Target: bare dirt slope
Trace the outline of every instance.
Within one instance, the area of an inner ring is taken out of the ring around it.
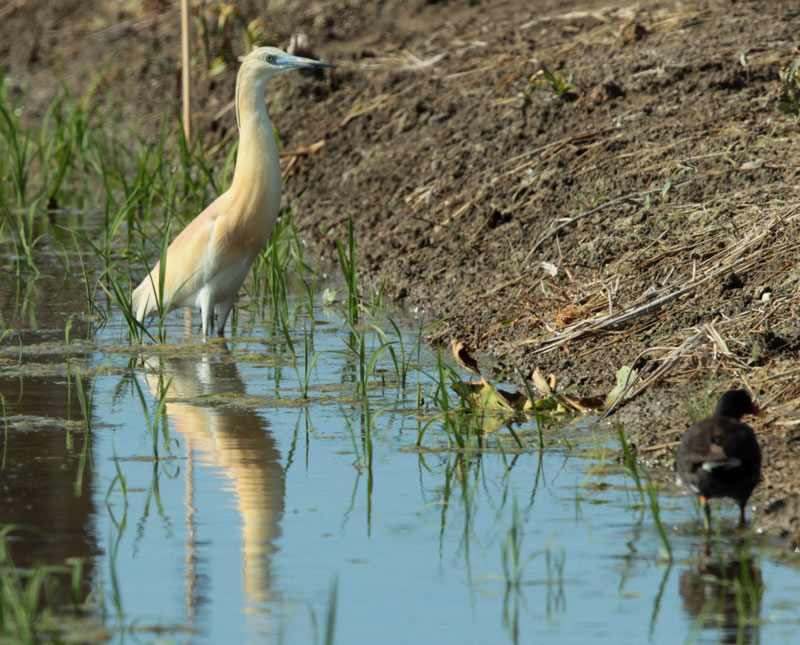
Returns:
[[[777,110],[778,72],[796,56],[800,7],[796,1],[641,2],[615,5],[604,2],[456,2],[321,0],[311,3],[239,3],[240,18],[204,40],[194,33],[195,123],[208,147],[236,136],[231,101],[236,55],[244,50],[243,25],[260,16],[267,36],[285,48],[292,34],[305,33],[311,53],[338,65],[324,81],[299,78],[277,82],[267,101],[287,152],[318,144],[314,154],[288,155],[287,205],[303,194],[295,214],[308,239],[327,254],[352,215],[364,269],[412,310],[451,318],[435,332],[438,339],[461,338],[503,367],[512,358],[527,371],[537,366],[556,375],[561,386],[602,394],[610,390],[621,365],[635,366],[640,373],[636,396],[612,415],[632,432],[643,460],[668,466],[689,416],[685,403],[691,397],[745,383],[773,406],[756,425],[765,454],[764,478],[756,493],[756,524],[796,541],[800,530],[798,497],[797,360],[800,349],[798,235],[800,231],[800,131],[796,122]],[[179,15],[176,6],[156,0],[121,5],[98,2],[14,0],[0,10],[0,56],[5,74],[24,91],[33,115],[63,81],[79,94],[88,77],[111,59],[103,80],[125,100],[125,115],[144,130],[160,122],[165,100],[178,99]],[[528,83],[542,65],[572,83],[559,99],[546,83]],[[209,59],[228,56],[230,68],[214,77],[207,73]],[[209,2],[195,13],[210,25],[220,5]]]

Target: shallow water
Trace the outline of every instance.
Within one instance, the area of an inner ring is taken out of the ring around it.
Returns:
[[[524,452],[510,449],[464,452],[449,450],[439,424],[434,423],[423,438],[424,452],[413,448],[426,420],[415,412],[416,386],[429,402],[436,357],[424,349],[405,393],[399,393],[386,352],[369,394],[372,414],[388,405],[375,420],[370,442],[362,437],[365,409],[355,390],[357,365],[344,351],[348,332],[337,305],[298,319],[293,337],[302,354],[304,328],[313,331],[314,351],[321,354],[313,370],[307,402],[303,400],[282,334],[244,308],[228,344],[200,341],[180,311],[169,315],[167,345],[131,348],[118,318],[97,329],[78,316],[71,326],[69,347],[63,336],[69,314],[82,308],[80,285],[43,280],[1,294],[4,325],[23,330],[7,336],[0,347],[0,386],[9,428],[4,441],[0,522],[38,528],[39,532],[14,531],[11,551],[19,566],[84,559],[84,591],[103,590],[94,598],[114,641],[218,643],[323,642],[329,623],[338,643],[559,643],[794,642],[800,613],[794,601],[800,582],[793,555],[778,563],[764,544],[741,548],[746,539],[727,530],[736,514],[731,505],[722,508],[724,533],[707,548],[692,500],[672,490],[660,494],[660,505],[675,560],[668,565],[652,513],[616,463],[617,437],[591,433],[585,420],[545,433],[545,449],[539,452],[534,434],[527,435]],[[80,369],[82,390],[91,394],[90,433],[86,432],[75,375],[66,365]],[[163,416],[157,414],[158,397],[169,382]],[[415,342],[411,322],[406,329],[406,350]],[[169,434],[151,438],[156,421]]]

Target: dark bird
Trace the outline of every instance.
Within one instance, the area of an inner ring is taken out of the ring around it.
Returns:
[[[708,499],[714,497],[729,497],[734,499],[740,507],[740,526],[745,525],[745,505],[760,478],[761,462],[761,452],[753,429],[739,419],[746,414],[758,415],[758,407],[744,389],[726,391],[720,398],[711,417],[700,421],[691,426],[682,437],[676,462],[681,481],[694,493],[698,495],[705,512],[705,526],[708,531],[711,521],[711,513]]]

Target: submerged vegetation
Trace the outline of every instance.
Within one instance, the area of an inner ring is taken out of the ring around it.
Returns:
[[[8,524],[0,532],[0,641],[27,644],[46,642],[60,642],[64,634],[69,633],[73,635],[88,631],[103,632],[102,627],[88,616],[92,613],[94,600],[93,594],[85,592],[83,562],[76,558],[68,565],[38,565],[29,569],[16,568],[7,544],[12,536],[22,536],[32,529]]]

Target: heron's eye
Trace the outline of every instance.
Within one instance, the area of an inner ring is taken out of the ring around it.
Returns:
[[[268,63],[273,63],[275,58],[273,54],[272,56],[271,54],[266,56],[265,61]]]

